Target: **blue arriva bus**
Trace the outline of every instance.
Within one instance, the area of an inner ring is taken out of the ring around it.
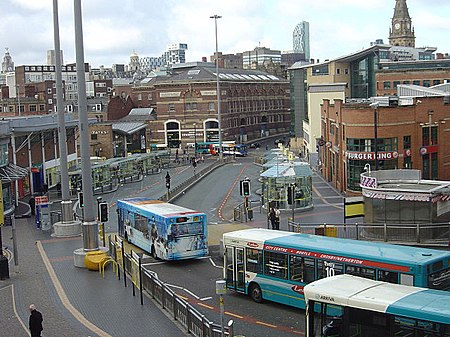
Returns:
[[[306,285],[304,289],[305,299],[307,304],[306,315],[306,330],[305,337],[368,337],[372,336],[395,337],[450,337],[450,292],[388,283],[344,274],[318,280]]]
[[[224,276],[226,280],[227,288],[250,295],[258,303],[264,299],[302,308],[305,307],[303,289],[305,285],[318,279],[345,273],[370,279],[400,284],[446,290],[450,290],[450,252],[446,251],[353,240],[262,229],[247,229],[223,234],[223,242],[225,251],[224,264]]]
[[[200,212],[157,200],[146,198],[138,197],[119,200],[117,201],[118,223],[118,231],[121,236],[130,243],[134,244],[155,257],[165,260],[176,260],[202,257],[208,255],[207,228],[206,214]]]

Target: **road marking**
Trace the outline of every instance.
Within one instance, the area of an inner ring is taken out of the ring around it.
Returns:
[[[59,280],[50,262],[40,241],[36,241],[36,245],[52,282],[59,297],[62,303],[66,308],[73,316],[77,320],[88,329],[93,332],[103,337],[113,337],[95,325],[91,322],[84,316],[72,305]]]
[[[226,314],[230,316],[236,317],[237,318],[242,319],[245,317],[243,316],[229,312],[230,311],[225,311],[225,315]]]
[[[148,262],[150,263],[140,264],[143,266],[151,266],[156,265],[165,264],[165,262]]]
[[[212,299],[212,298],[210,295],[209,297],[205,297],[200,299],[202,301],[204,301]]]
[[[200,302],[196,304],[203,307],[204,307],[208,309],[213,310],[214,308],[214,307]]]
[[[11,297],[13,310],[16,317],[19,322],[25,331],[28,333],[28,329],[27,327],[19,315],[17,311],[15,296],[14,288],[14,284],[10,284],[10,285],[0,288],[0,292],[7,289],[7,288],[11,288]]]
[[[278,328],[276,327],[278,326],[267,323],[259,321],[256,321],[256,324],[258,324],[269,327],[274,328]]]

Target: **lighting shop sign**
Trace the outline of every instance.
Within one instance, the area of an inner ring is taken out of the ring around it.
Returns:
[[[375,153],[373,152],[346,152],[346,157],[350,160],[375,160]],[[394,151],[392,152],[379,152],[377,153],[378,157],[378,160],[389,160],[398,158],[398,152]]]

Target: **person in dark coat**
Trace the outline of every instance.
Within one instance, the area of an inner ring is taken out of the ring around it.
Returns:
[[[42,324],[43,320],[42,314],[38,311],[37,311],[35,306],[36,305],[32,304],[29,307],[30,312],[29,323],[29,328],[31,333],[31,337],[41,337],[41,333],[43,329],[43,328]]]
[[[269,215],[269,219],[273,230],[274,229],[275,231],[276,227],[276,215],[275,210],[272,206],[272,208],[270,208]]]

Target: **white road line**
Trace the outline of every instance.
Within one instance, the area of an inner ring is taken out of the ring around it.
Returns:
[[[143,266],[149,266],[156,265],[165,264],[165,262],[149,262],[151,263],[140,264]]]

